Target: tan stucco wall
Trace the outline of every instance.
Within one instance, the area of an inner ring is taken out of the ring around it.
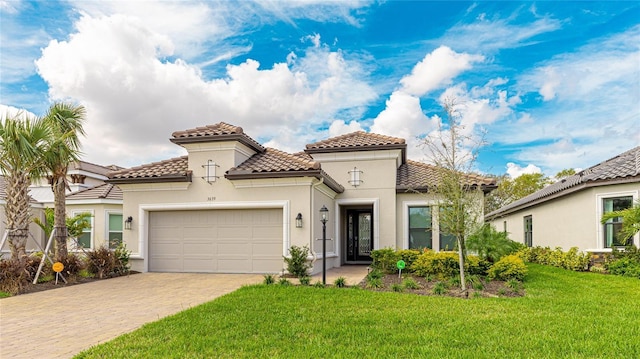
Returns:
[[[566,251],[572,247],[578,247],[581,251],[604,249],[604,241],[602,237],[602,226],[600,222],[602,202],[603,198],[632,195],[636,201],[640,195],[640,184],[636,183],[626,184],[612,185],[590,188],[549,201],[531,208],[524,209],[500,218],[493,219],[490,223],[498,230],[503,231],[505,220],[509,238],[517,242],[524,243],[524,217],[531,214],[533,223],[533,246],[548,246],[552,248],[561,247]],[[638,235],[634,241],[638,245]]]

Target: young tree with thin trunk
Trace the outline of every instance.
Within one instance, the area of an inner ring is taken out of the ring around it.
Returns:
[[[29,234],[29,225],[31,221],[29,188],[32,178],[37,178],[43,176],[43,156],[48,148],[51,132],[43,120],[23,116],[19,114],[13,117],[5,117],[0,125],[0,169],[5,178],[5,208],[7,236],[12,259],[25,263],[27,257],[26,252],[26,245]]]
[[[438,220],[440,231],[454,236],[457,242],[459,257],[459,269],[462,291],[466,291],[464,264],[466,256],[465,238],[482,225],[483,201],[481,186],[485,178],[472,174],[476,160],[478,151],[484,144],[482,138],[478,140],[472,136],[464,134],[464,128],[461,124],[458,109],[459,105],[455,99],[444,99],[443,106],[447,115],[445,128],[442,123],[436,134],[429,135],[423,142],[424,147],[430,159],[437,168],[438,174],[437,184],[431,190],[435,195],[440,209]]]
[[[85,135],[83,128],[86,113],[84,107],[65,103],[55,103],[49,109],[44,118],[45,124],[50,128],[52,135],[49,148],[44,157],[44,162],[51,178],[51,184],[54,195],[54,221],[55,237],[54,256],[56,261],[64,261],[67,256],[67,241],[68,235],[66,223],[66,192],[69,187],[67,176],[67,172],[69,164],[79,159],[81,153],[79,137]]]

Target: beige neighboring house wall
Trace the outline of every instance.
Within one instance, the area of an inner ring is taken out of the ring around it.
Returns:
[[[604,227],[600,222],[604,209],[603,200],[630,196],[635,203],[640,197],[640,146],[551,185],[533,194],[491,213],[487,214],[486,219],[498,230],[507,232],[510,239],[520,243],[525,243],[525,218],[529,216],[532,222],[532,246],[561,247],[564,251],[577,246],[581,251],[599,252],[607,252],[612,250],[606,246]],[[633,239],[635,246],[640,246],[640,238],[637,234]]]
[[[323,240],[319,211],[324,205],[329,211],[326,227],[326,269],[352,263],[370,263],[370,251],[386,247],[403,248],[402,241],[397,238],[402,217],[397,213],[400,199],[412,200],[422,195],[397,194],[410,188],[421,190],[428,188],[430,167],[406,160],[406,144],[404,139],[362,132],[355,132],[307,145],[304,151],[292,154],[263,146],[244,133],[242,128],[223,123],[173,133],[171,141],[187,150],[189,155],[112,172],[108,183],[117,185],[123,193],[123,216],[133,218],[132,228],[123,232],[124,242],[132,252],[132,269],[139,271],[277,273],[285,270],[283,256],[287,256],[291,246],[309,246],[313,274],[322,271]],[[479,179],[478,184],[490,189],[494,184],[491,180]],[[296,227],[297,214],[302,215],[302,227]]]

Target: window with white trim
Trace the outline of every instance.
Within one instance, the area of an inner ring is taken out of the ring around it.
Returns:
[[[532,247],[533,243],[532,244],[533,234],[533,222],[532,215],[528,215],[523,218],[524,224],[523,222],[524,230],[524,244],[528,247]]]
[[[123,233],[123,217],[122,213],[107,213],[107,223],[108,227],[107,229],[108,249],[115,249],[122,243]]]
[[[603,224],[603,230],[604,246],[605,248],[622,247],[632,244],[633,237],[625,238],[620,238],[618,234],[622,228],[622,217],[616,217],[608,220]],[[624,196],[622,197],[603,198],[602,203],[603,209],[602,213],[604,214],[615,211],[623,210],[632,207],[633,200],[633,196]]]

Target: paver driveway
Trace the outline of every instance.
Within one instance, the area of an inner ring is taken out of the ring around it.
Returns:
[[[138,328],[144,324],[206,302],[237,289],[243,285],[261,283],[263,275],[229,274],[152,273],[142,273],[133,275],[7,298],[0,300],[0,358],[68,358],[96,344],[101,343]]]
[[[0,359],[11,358],[68,358],[92,346],[112,339],[120,335],[134,330],[145,324],[211,300],[235,290],[244,285],[262,283],[264,275],[252,274],[202,274],[180,273],[142,273],[133,275],[1,299],[0,304]],[[357,285],[367,273],[367,266],[344,266],[327,270],[327,283],[331,283],[339,276],[345,277],[348,285]],[[314,283],[322,278],[320,273],[311,278]]]

